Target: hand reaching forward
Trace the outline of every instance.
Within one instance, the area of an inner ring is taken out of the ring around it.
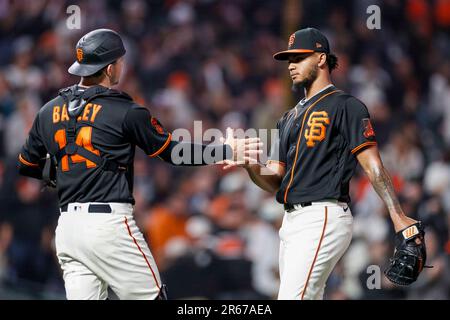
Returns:
[[[233,151],[233,155],[232,159],[226,160],[219,162],[219,164],[226,164],[225,169],[231,168],[237,166],[245,167],[250,164],[258,164],[258,156],[263,153],[262,147],[263,145],[259,138],[235,138],[233,129],[227,127],[226,134],[226,138],[221,138],[220,141],[225,144],[229,145]]]

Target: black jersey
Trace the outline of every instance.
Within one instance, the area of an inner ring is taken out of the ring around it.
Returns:
[[[366,147],[376,144],[375,134],[371,124],[368,111],[364,104],[352,96],[339,90],[335,86],[330,86],[303,104],[299,103],[296,107],[286,112],[276,125],[279,130],[279,140],[273,149],[270,161],[278,161],[285,165],[286,171],[276,197],[279,203],[295,204],[326,199],[335,199],[345,202],[350,202],[349,191],[349,183],[357,164],[356,153]]]
[[[162,127],[158,120],[151,116],[147,109],[136,104],[125,94],[117,94],[113,96],[101,96],[86,104],[77,119],[76,126],[76,144],[102,157],[125,166],[128,170],[116,172],[104,170],[97,164],[77,154],[62,156],[57,169],[57,188],[61,206],[74,202],[116,202],[135,203],[132,195],[133,183],[133,164],[135,152],[135,146],[139,146],[148,156],[155,157],[161,154],[168,146],[171,140],[171,134]],[[67,105],[62,97],[58,96],[44,105],[39,112],[30,131],[29,136],[19,156],[20,165],[27,169],[42,168],[42,159],[48,154],[54,155],[66,145],[69,117]],[[36,170],[35,173],[27,174],[41,179],[41,170]]]

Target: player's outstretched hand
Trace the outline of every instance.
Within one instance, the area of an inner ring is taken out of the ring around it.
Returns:
[[[226,134],[226,138],[222,138],[220,139],[222,143],[230,145],[233,151],[233,156],[232,160],[225,160],[218,163],[219,164],[225,164],[224,169],[228,169],[234,167],[239,166],[243,167],[250,164],[258,164],[258,156],[262,154],[263,152],[262,148],[264,144],[259,140],[261,139],[256,137],[252,138],[235,138],[233,129],[227,127]]]

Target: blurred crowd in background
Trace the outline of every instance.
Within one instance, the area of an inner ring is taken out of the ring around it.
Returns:
[[[327,284],[325,299],[450,299],[450,0],[355,0],[351,1],[299,0],[156,0],[66,1],[52,0],[14,1],[0,0],[0,299],[65,299],[63,280],[54,249],[54,233],[59,213],[55,190],[42,190],[40,181],[18,176],[16,166],[17,156],[39,108],[62,88],[77,83],[79,79],[68,74],[67,69],[75,59],[75,44],[82,35],[101,26],[114,29],[122,35],[127,47],[126,72],[119,87],[143,105],[169,129],[184,128],[192,130],[194,121],[202,121],[203,130],[210,128],[274,128],[277,120],[303,96],[291,90],[287,64],[273,61],[272,54],[286,48],[289,35],[298,29],[312,25],[324,32],[339,60],[339,68],[332,73],[333,84],[363,100],[369,109],[384,163],[390,172],[405,213],[425,223],[429,269],[425,269],[416,283],[406,288],[395,286],[382,279],[380,289],[370,290],[367,284],[372,264],[384,269],[393,250],[393,229],[387,211],[359,167],[351,183],[354,236],[350,247],[333,272]],[[243,169],[223,170],[221,166],[178,168],[138,153],[135,162],[135,217],[147,239],[171,298],[228,299],[275,299],[278,291],[278,232],[283,216],[283,207],[269,194],[252,185]],[[75,3],[81,8],[81,30],[68,30],[66,7]],[[367,7],[374,4],[381,8],[381,30],[367,29]]]

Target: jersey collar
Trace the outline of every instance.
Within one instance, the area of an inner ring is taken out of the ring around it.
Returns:
[[[306,99],[306,97],[300,100],[299,105],[302,106],[303,106],[310,103],[312,101],[314,101],[325,93],[331,88],[334,88],[334,86],[333,84],[329,84],[316,93],[315,95],[308,99]]]

